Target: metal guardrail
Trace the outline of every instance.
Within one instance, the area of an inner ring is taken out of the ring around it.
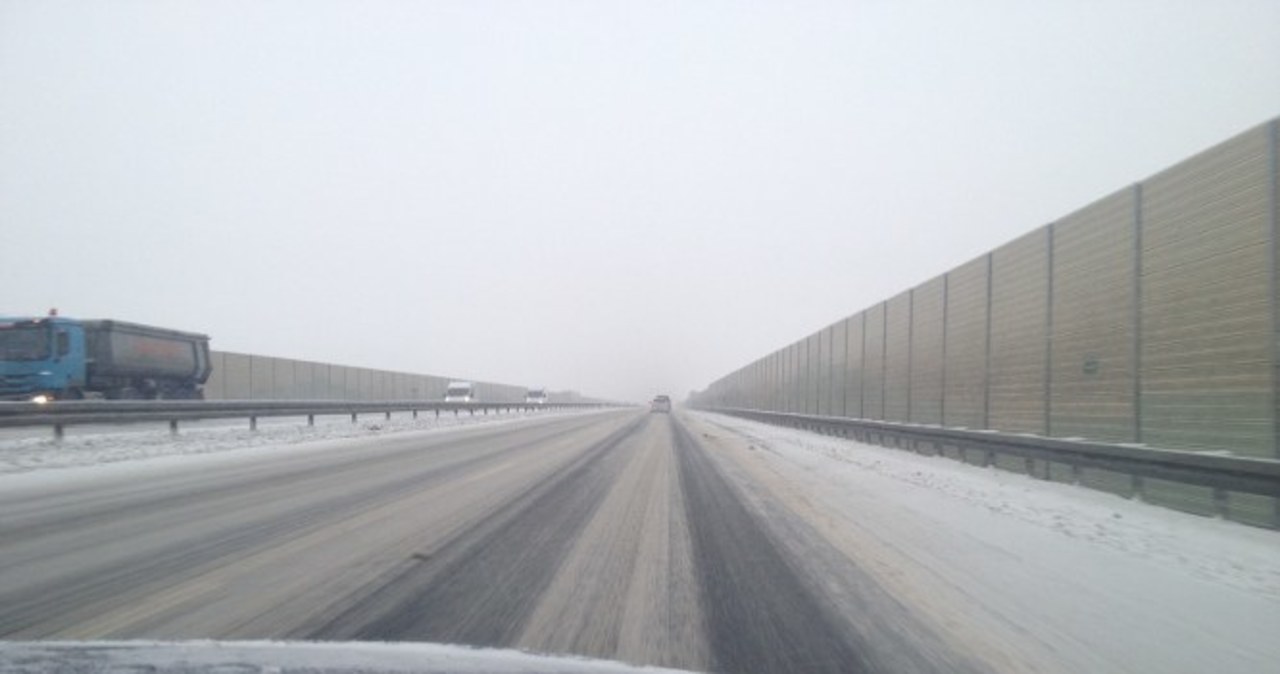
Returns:
[[[1131,475],[1135,481],[1134,493],[1141,494],[1141,478],[1151,478],[1212,488],[1218,514],[1225,514],[1228,491],[1280,498],[1280,461],[1200,452],[1162,449],[1133,445],[1113,444],[1034,436],[877,421],[731,408],[703,408],[710,411],[763,422],[848,437],[861,441],[938,454],[946,447],[955,448],[965,461],[969,452],[977,452],[981,465],[993,465],[996,453],[1026,458],[1028,475],[1049,479],[1047,462],[1044,475],[1033,471],[1034,460],[1070,465],[1078,483],[1081,468],[1096,468]]]
[[[540,410],[607,407],[612,405],[608,403],[551,403],[489,402],[367,401],[276,400],[271,401],[58,401],[44,404],[29,402],[0,402],[0,428],[51,426],[56,438],[63,438],[66,426],[92,424],[122,424],[152,422],[168,422],[171,433],[178,433],[179,422],[214,419],[248,418],[251,430],[256,430],[258,417],[306,417],[312,426],[316,416],[337,415],[350,415],[354,424],[360,415],[380,413],[390,420],[392,412],[410,412],[416,420],[419,413],[434,413],[437,418],[443,412],[482,414]]]

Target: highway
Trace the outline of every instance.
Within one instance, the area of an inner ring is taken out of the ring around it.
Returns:
[[[109,473],[91,480],[43,483],[0,492],[0,639],[277,639],[439,642],[593,656],[642,665],[729,672],[980,672],[991,668],[911,610],[821,534],[816,516],[785,507],[743,462],[753,449],[724,437],[724,431],[686,416],[620,410],[467,428],[440,434],[408,434],[326,444],[312,449]]]

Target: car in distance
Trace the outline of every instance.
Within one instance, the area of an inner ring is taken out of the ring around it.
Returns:
[[[525,404],[544,405],[548,402],[548,395],[546,389],[529,389],[526,394],[525,399]]]
[[[650,412],[670,413],[671,409],[671,401],[668,395],[658,395],[651,401],[650,408]]]
[[[477,402],[478,398],[475,392],[475,386],[470,382],[455,381],[450,383],[447,388],[444,398],[445,403],[453,402],[468,403]]]

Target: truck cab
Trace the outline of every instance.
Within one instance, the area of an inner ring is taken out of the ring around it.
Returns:
[[[525,398],[525,404],[544,405],[548,402],[548,395],[546,389],[542,388],[537,389],[528,389]]]
[[[84,329],[77,321],[54,317],[33,318],[25,317],[0,317],[0,400],[31,400],[43,402],[62,397],[78,397],[86,383],[88,362]]]

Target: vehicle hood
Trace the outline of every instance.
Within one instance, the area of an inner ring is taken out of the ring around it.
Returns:
[[[146,671],[166,673],[199,674],[233,671],[379,674],[397,672],[522,673],[579,672],[627,673],[644,672],[677,672],[681,670],[638,667],[612,661],[570,656],[549,656],[514,650],[473,648],[464,646],[426,643],[244,641],[204,641],[84,641],[0,642],[0,671],[42,672],[47,671],[72,672]]]

